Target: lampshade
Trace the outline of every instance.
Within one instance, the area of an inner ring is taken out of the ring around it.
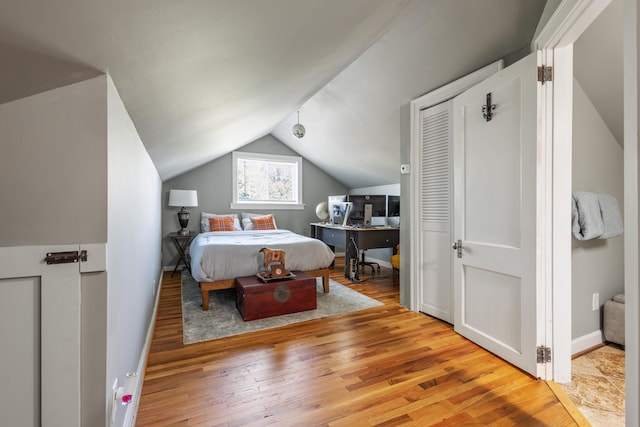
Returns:
[[[197,195],[197,190],[181,190],[171,189],[169,196],[169,206],[181,207],[181,210],[177,214],[181,229],[179,233],[183,235],[188,235],[189,231],[187,227],[189,219],[189,212],[184,207],[193,207],[198,206]]]
[[[197,190],[181,190],[171,189],[169,197],[169,206],[182,207],[194,207],[198,206],[197,194]]]

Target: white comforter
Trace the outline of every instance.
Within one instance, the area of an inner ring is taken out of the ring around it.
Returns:
[[[273,230],[255,231],[214,232],[200,233],[190,244],[191,268],[193,278],[199,282],[209,282],[253,275],[263,270],[262,255],[259,251],[263,247],[286,250],[286,260],[285,267],[289,270],[314,270],[328,267],[334,259],[334,254],[325,243],[320,240],[299,235],[287,230]]]

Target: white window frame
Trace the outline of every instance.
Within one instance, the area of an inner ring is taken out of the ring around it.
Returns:
[[[302,190],[303,186],[302,175],[302,157],[294,156],[267,154],[235,151],[232,154],[232,187],[233,198],[229,208],[234,209],[240,209],[244,210],[253,209],[263,209],[300,210],[305,209],[302,200]],[[282,161],[280,162],[295,163],[297,166],[297,202],[279,202],[275,201],[263,202],[259,202],[251,201],[247,202],[238,200],[238,161],[240,160]]]

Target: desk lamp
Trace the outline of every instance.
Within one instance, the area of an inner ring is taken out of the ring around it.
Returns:
[[[189,231],[187,228],[190,213],[184,207],[194,207],[198,206],[197,195],[197,190],[181,190],[171,189],[169,197],[169,206],[176,207],[181,207],[181,209],[177,214],[181,229],[179,232],[182,235],[188,235]]]

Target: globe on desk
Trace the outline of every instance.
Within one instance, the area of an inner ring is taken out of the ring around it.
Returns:
[[[315,211],[318,218],[321,222],[325,222],[329,219],[328,202],[324,201],[318,204]]]

